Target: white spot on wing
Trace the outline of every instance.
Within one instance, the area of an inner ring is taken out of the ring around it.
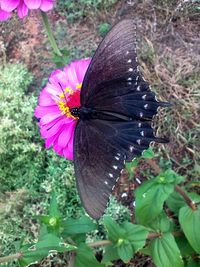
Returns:
[[[137,183],[140,184],[141,184],[141,182],[139,178],[136,178]]]
[[[129,70],[129,72],[133,72],[133,68],[129,68],[128,72]]]
[[[122,193],[121,197],[123,198],[127,197],[127,193],[125,192],[123,193]]]
[[[119,157],[115,156],[115,159],[118,160],[119,160]]]
[[[136,143],[137,142],[140,146],[141,142],[141,139],[137,139]]]
[[[113,167],[116,171],[118,168],[116,165],[113,165]]]
[[[104,184],[108,185],[108,183],[105,179]]]
[[[136,91],[140,91],[140,86],[138,86],[136,90]]]
[[[109,175],[112,179],[113,178],[113,174],[111,173],[109,173]]]
[[[146,94],[141,97],[143,98],[141,99],[146,100],[147,95]]]
[[[131,63],[133,61],[130,59],[126,62]]]

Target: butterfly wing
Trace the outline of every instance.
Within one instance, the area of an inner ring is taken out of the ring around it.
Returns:
[[[106,82],[110,81],[117,80],[124,77],[127,71],[127,66],[132,66],[133,71],[133,75],[137,76],[137,68],[136,45],[136,31],[134,22],[131,20],[123,20],[114,26],[109,32],[100,44],[92,60],[84,78],[83,85],[81,91],[81,104],[84,106],[89,105],[90,101],[93,97],[99,91],[99,87]]]
[[[143,150],[148,148],[150,141],[156,141],[161,142],[164,141],[154,136],[150,123],[145,120],[151,120],[156,113],[159,105],[163,106],[167,104],[161,102],[157,102],[155,95],[150,89],[148,85],[139,74],[136,54],[135,33],[135,28],[132,20],[125,20],[120,22],[112,28],[98,48],[86,73],[81,91],[81,106],[94,108],[100,111],[126,115],[131,120],[123,121],[120,119],[106,119],[105,113],[97,119],[86,120],[78,122],[75,133],[74,148],[74,155],[75,173],[78,189],[83,205],[88,213],[94,218],[99,218],[103,213],[107,204],[108,199],[124,165],[126,160],[131,160],[136,156],[141,154]]]
[[[74,152],[75,150],[74,159],[75,169],[75,173],[77,184],[78,191],[83,205],[87,212],[92,218],[97,219],[101,217],[107,205],[110,194],[112,191],[117,180],[120,176],[120,172],[124,167],[124,156],[122,152],[116,147],[109,144],[109,140],[104,138],[101,132],[96,128],[95,121],[91,120],[85,121],[79,121],[76,128],[75,135]]]
[[[116,183],[121,174],[121,170],[124,168],[125,160],[137,156],[141,155],[142,151],[148,148],[150,142],[156,139],[153,134],[150,124],[145,122],[126,121],[122,123],[119,121],[95,120],[79,121],[76,129],[75,136],[76,136],[74,149],[75,151],[74,157],[75,171],[75,175],[77,179],[77,185],[80,197],[84,207],[90,216],[96,219],[101,217],[106,207],[110,195],[113,190]]]
[[[166,103],[156,101],[155,93],[152,92],[148,84],[143,78],[139,72],[139,70],[136,53],[136,32],[133,20],[123,20],[113,27],[99,46],[86,73],[81,91],[81,105],[106,111],[110,111],[123,114],[134,119],[151,119],[157,112],[157,108],[160,106],[165,106],[168,104]]]

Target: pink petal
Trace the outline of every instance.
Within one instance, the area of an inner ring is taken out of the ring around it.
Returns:
[[[58,154],[58,155],[63,156],[63,152],[61,146],[60,148],[57,144],[53,146],[54,151]]]
[[[56,105],[55,101],[52,99],[50,94],[45,91],[45,87],[40,94],[39,99],[39,105],[42,106],[51,106]]]
[[[62,132],[59,136],[58,141],[58,145],[63,148],[65,148],[67,145],[70,139],[72,134],[73,134],[73,129],[75,126],[73,122],[69,124],[65,126],[65,127]]]
[[[56,122],[55,120],[53,123],[46,125],[49,127],[42,127],[41,130],[41,134],[43,138],[47,138],[51,137],[55,135],[59,132],[59,136],[61,132],[67,127],[68,127],[68,124],[65,124],[65,121],[62,119]]]
[[[77,61],[75,62],[75,66],[73,67],[75,67],[78,80],[79,83],[82,83],[86,72],[90,63],[91,60],[89,59],[84,59],[86,60]]]
[[[29,9],[38,9],[39,8],[41,4],[41,0],[24,0],[24,1],[26,5]]]
[[[59,95],[63,92],[61,88],[59,88],[61,87],[57,85],[53,85],[51,84],[49,82],[45,88],[45,92],[49,93],[50,95],[59,97]]]
[[[67,77],[70,83],[72,88],[76,88],[76,86],[79,82],[77,77],[75,68],[73,63],[71,63],[69,67],[64,69],[67,75]]]
[[[19,18],[21,18],[21,19],[28,15],[28,8],[27,7],[23,1],[24,0],[21,0],[17,10]]]
[[[36,118],[40,118],[48,113],[60,112],[60,110],[57,105],[53,105],[55,106],[37,106],[34,112],[34,114]]]
[[[20,1],[21,0],[1,0],[1,9],[5,11],[10,12],[12,11],[19,5]]]
[[[12,13],[4,11],[5,10],[0,9],[0,21],[4,21],[8,19],[12,16]]]
[[[52,84],[56,85],[57,87],[61,89],[61,90],[66,88],[68,84],[68,78],[65,72],[60,70],[56,70],[56,72],[53,72],[50,77],[49,80]],[[62,88],[59,87],[62,86]]]
[[[46,12],[52,9],[53,7],[53,0],[42,0],[40,7],[41,10],[45,12]]]
[[[63,153],[64,157],[70,160],[73,160],[73,151],[69,151],[68,149],[63,149]]]
[[[58,118],[62,116],[60,113],[56,112],[55,113],[51,113],[47,114],[41,118],[40,123],[42,125],[48,124],[48,123],[53,121]]]

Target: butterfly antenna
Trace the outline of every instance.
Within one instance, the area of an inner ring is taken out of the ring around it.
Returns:
[[[59,81],[58,83],[63,93],[64,97],[66,101],[67,104],[67,100],[65,94],[65,93]]]

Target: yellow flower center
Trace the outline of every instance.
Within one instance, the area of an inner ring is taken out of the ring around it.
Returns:
[[[62,115],[66,115],[68,118],[72,118],[76,120],[79,118],[73,116],[70,111],[70,109],[68,105],[68,103],[69,105],[72,99],[71,97],[76,91],[69,87],[66,87],[63,91],[59,96],[60,97],[60,101],[57,101],[57,104],[62,113]],[[76,89],[81,89],[82,85],[82,83],[80,83],[76,85]]]

